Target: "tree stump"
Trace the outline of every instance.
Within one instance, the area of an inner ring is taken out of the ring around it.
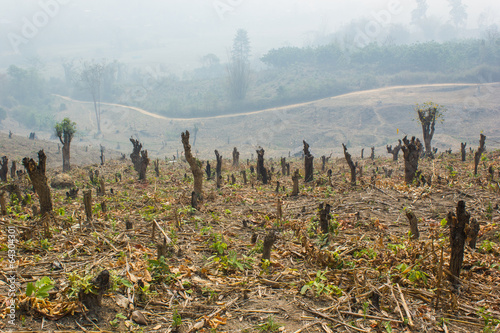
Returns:
[[[104,146],[100,145],[100,154],[101,166],[103,166],[105,162],[104,150],[105,150]]]
[[[208,182],[211,178],[211,167],[209,162],[208,160],[205,168],[206,176],[207,176],[207,180]]]
[[[419,156],[420,154],[419,146],[421,146],[420,141],[413,136],[410,142],[405,135],[403,139],[403,144],[402,149],[404,154],[405,170],[405,181],[408,185],[412,184],[416,174],[418,167]]]
[[[266,260],[270,260],[272,247],[276,239],[276,235],[274,231],[275,230],[270,230],[264,239],[263,246],[262,261]]]
[[[457,203],[456,214],[450,211],[447,216],[447,221],[450,228],[450,243],[451,247],[450,268],[451,275],[450,280],[455,288],[457,288],[459,284],[459,278],[464,256],[464,249],[467,236],[467,231],[471,229],[469,224],[470,214],[465,209],[465,202],[461,200]],[[477,227],[473,226],[473,230]]]
[[[185,157],[190,166],[194,179],[194,191],[198,197],[197,202],[202,201],[202,191],[203,173],[201,167],[201,162],[194,157],[191,152],[191,147],[189,143],[189,131],[186,130],[186,132],[181,133],[181,139],[184,147],[185,153]],[[192,207],[195,208],[197,207]]]
[[[217,161],[216,168],[216,172],[217,188],[220,188],[221,184],[221,180],[222,178],[221,174],[222,160],[222,155],[219,154],[218,150],[215,150],[216,160]]]
[[[91,190],[87,190],[83,192],[83,199],[85,212],[87,220],[87,222],[91,222],[92,220],[92,192]]]
[[[5,156],[3,156],[1,161],[0,162],[0,181],[7,182],[8,166],[8,158]]]
[[[27,171],[35,191],[38,195],[39,199],[41,214],[43,216],[48,213],[51,214],[53,209],[50,188],[47,182],[46,171],[46,156],[43,150],[38,151],[38,157],[39,161],[37,165],[33,159],[28,159],[26,156],[23,160],[23,165]]]
[[[233,157],[233,167],[239,167],[239,159],[240,153],[238,152],[236,147],[234,147],[232,155]]]
[[[243,177],[244,185],[248,184],[247,183],[247,181],[246,170],[242,170],[241,173]]]
[[[355,164],[352,160],[350,153],[347,152],[347,148],[342,142],[342,144],[344,151],[344,155],[347,162],[350,168],[351,174],[351,185],[355,186],[356,184],[356,169],[358,165],[357,162]]]
[[[313,181],[313,162],[314,158],[310,152],[309,149],[309,145],[304,139],[303,141],[303,146],[304,144],[303,152],[304,150],[304,155],[305,173],[304,182],[309,182]]]
[[[360,156],[362,160],[364,157],[364,148],[361,149],[361,154],[360,155],[362,156]]]
[[[261,149],[256,150],[257,154],[257,166],[256,170],[257,174],[257,178],[258,180],[262,180],[264,165],[264,154],[265,152],[263,148],[259,148]]]
[[[466,161],[466,145],[468,144],[464,143],[461,143],[461,161],[464,162]]]
[[[321,230],[323,234],[328,234],[329,232],[329,221],[331,217],[330,215],[330,211],[331,207],[329,204],[323,205],[323,203],[320,203],[319,206],[320,224]]]
[[[485,144],[486,136],[482,134],[480,134],[480,144],[474,156],[474,175],[477,175],[477,168],[481,158],[482,153],[485,151]]]
[[[7,214],[7,210],[6,201],[4,194],[5,192],[1,191],[3,192],[0,192],[0,215],[2,215],[2,216]]]
[[[419,239],[418,220],[413,212],[409,210],[406,211],[406,216],[409,221],[410,225],[411,239]]]
[[[10,171],[12,180],[14,180],[16,176],[16,171],[17,167],[16,165],[16,161],[12,161],[11,165],[11,169]]]
[[[100,185],[98,189],[98,195],[104,196],[106,191],[105,190],[105,182],[104,177],[100,177],[99,182]]]
[[[285,157],[281,157],[280,161],[281,167],[281,172],[284,177],[286,173],[286,159]]]
[[[296,169],[292,177],[293,184],[293,188],[292,191],[291,196],[297,196],[299,192],[299,184],[298,182],[300,178],[300,174],[298,169]]]
[[[110,275],[107,270],[103,270],[97,277],[92,280],[92,291],[88,292],[84,290],[80,290],[78,294],[79,300],[89,311],[94,312],[98,311],[102,304],[102,297],[106,291],[110,288]]]
[[[134,168],[138,172],[139,180],[146,180],[146,172],[150,161],[147,150],[142,151],[142,144],[137,140],[130,138],[130,140],[133,145],[133,151],[130,155]]]
[[[387,150],[388,153],[393,155],[393,161],[398,161],[398,156],[400,149],[401,151],[402,144],[401,140],[397,140],[399,141],[399,144],[393,148],[392,149],[392,145],[390,146],[388,145],[386,146]]]
[[[320,171],[325,172],[326,168],[326,164],[327,164],[331,156],[331,155],[328,157],[327,158],[325,155],[321,156],[322,166],[322,170]]]
[[[160,175],[159,163],[159,159],[157,158],[154,162],[154,169],[157,177],[161,176]]]
[[[373,160],[375,159],[375,147],[372,146],[371,148],[371,152],[370,159]]]
[[[286,172],[286,176],[290,176],[290,163],[286,163],[286,170],[287,168]]]

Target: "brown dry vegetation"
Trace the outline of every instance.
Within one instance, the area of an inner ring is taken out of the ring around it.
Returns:
[[[374,160],[357,160],[363,167],[356,186],[350,186],[349,169],[344,159],[332,159],[327,166],[333,173],[330,184],[326,173],[319,173],[320,164],[317,156],[313,183],[301,184],[299,196],[291,197],[292,178],[279,175],[279,161],[266,159],[266,166],[272,175],[270,185],[262,185],[256,178],[245,162],[235,169],[227,159],[222,165],[224,185],[218,191],[214,180],[204,182],[204,200],[197,212],[189,207],[193,183],[188,164],[160,162],[160,177],[149,167],[146,181],[140,183],[130,162],[113,160],[104,164],[73,168],[69,174],[80,189],[77,199],[66,199],[66,189],[52,189],[55,216],[50,220],[50,237],[45,236],[39,217],[33,215],[31,206],[39,204],[26,177],[16,181],[24,192],[32,194],[32,202],[23,207],[8,199],[8,215],[0,216],[1,232],[0,330],[68,331],[249,332],[436,332],[477,332],[497,330],[500,318],[500,276],[499,183],[500,151],[485,153],[477,176],[473,176],[473,157],[469,154],[465,163],[455,154],[419,162],[425,177],[433,176],[432,186],[405,186],[402,162],[392,162],[391,156]],[[477,250],[466,248],[459,290],[454,291],[447,277],[449,256],[449,227],[441,223],[449,211],[454,211],[458,200],[465,200],[467,210],[480,221],[481,229]],[[17,231],[16,312],[15,328],[7,325],[7,226],[15,226]],[[85,309],[78,300],[78,291],[105,268],[111,273],[112,287],[103,294],[102,307]],[[44,299],[26,295],[27,285],[43,279],[49,276],[55,286]],[[332,206],[329,235],[320,233],[318,206],[326,202]],[[262,241],[271,230],[277,234],[270,262],[261,263]],[[87,224],[81,194],[83,189],[93,189],[93,221]],[[419,219],[420,240],[411,240],[405,213],[410,208]],[[96,196],[97,184],[90,183],[88,170],[97,170],[105,178],[106,195]],[[145,315],[148,325],[139,325],[130,319],[134,309]],[[303,177],[303,160],[291,159],[291,170],[300,169]],[[160,245],[165,255],[165,264],[155,262]],[[244,186],[240,170],[246,170],[250,182]],[[487,170],[491,165],[496,173],[492,181]],[[226,182],[231,175],[236,176],[236,184]],[[386,177],[384,168],[393,170],[392,177]],[[278,201],[282,202],[282,217],[278,212]],[[276,193],[276,180],[281,186]],[[108,211],[101,210],[103,201]],[[49,178],[56,173],[51,168]],[[230,156],[229,150],[221,155]]]

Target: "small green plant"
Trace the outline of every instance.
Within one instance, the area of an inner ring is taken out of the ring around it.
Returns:
[[[148,261],[148,269],[151,273],[152,280],[155,282],[165,282],[168,284],[172,283],[181,274],[177,273],[172,273],[169,266],[166,262],[164,257],[162,255],[158,260],[150,259]]]
[[[217,254],[222,255],[223,255],[225,250],[227,249],[227,245],[224,241],[223,236],[220,234],[212,234],[213,239],[213,243],[210,246],[210,248],[214,249]]]
[[[428,274],[424,272],[419,269],[419,265],[411,266],[406,265],[408,264],[402,263],[396,267],[400,272],[406,276],[406,278],[412,282],[416,282],[420,280],[422,280],[424,284],[427,284],[427,280]]]
[[[481,307],[477,314],[483,319],[483,321],[484,325],[483,330],[484,333],[491,333],[496,332],[500,325],[500,319],[493,317],[492,314],[483,307]]]
[[[275,321],[275,320],[274,316],[269,316],[264,323],[257,325],[257,327],[258,331],[263,332],[275,332],[279,331],[280,327],[284,326],[283,325]]]
[[[320,296],[323,294],[331,295],[335,295],[339,297],[342,295],[342,291],[339,287],[329,284],[327,280],[328,280],[326,276],[327,270],[323,271],[319,270],[316,274],[316,276],[314,280],[308,282],[302,287],[300,292],[304,295],[308,290],[310,290],[316,293],[316,296]]]
[[[176,328],[181,326],[182,324],[182,318],[180,314],[178,313],[177,309],[174,309],[172,317],[172,327]]]
[[[51,243],[47,240],[49,239],[41,239],[40,241],[40,245],[43,250],[49,251],[53,249]]]
[[[92,293],[96,293],[97,291],[93,283],[92,282],[93,276],[89,274],[82,276],[75,272],[69,272],[68,275],[68,279],[70,282],[70,287],[68,295],[69,299],[74,299],[78,298],[78,294],[81,290],[86,294]]]
[[[55,282],[49,277],[42,277],[41,279],[36,281],[34,285],[30,282],[28,283],[26,291],[26,296],[30,297],[31,296],[42,299],[45,298],[49,296],[48,292],[54,288]]]
[[[493,252],[493,251],[495,247],[495,243],[489,240],[484,240],[481,244],[479,248],[480,251],[484,253],[489,253]]]
[[[365,249],[367,248],[356,251],[355,251],[353,256],[356,258],[368,257],[368,259],[375,259],[377,255],[377,253],[371,248]]]
[[[114,319],[108,323],[111,325],[111,326],[116,328],[117,327],[119,323],[118,322],[119,319],[126,319],[128,318],[121,313],[117,313],[115,316],[115,319]]]

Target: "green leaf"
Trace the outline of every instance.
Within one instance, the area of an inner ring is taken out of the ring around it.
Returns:
[[[49,291],[55,287],[52,285],[46,285],[38,289],[37,293],[36,291],[36,296],[41,298],[45,298],[49,296],[48,294],[48,290]]]
[[[445,218],[443,218],[440,223],[441,225],[441,227],[445,227],[447,224],[447,219]]]
[[[115,317],[118,318],[122,319],[126,319],[128,318],[121,313],[117,313]]]
[[[301,289],[300,293],[303,295],[307,292],[307,290],[311,289],[312,288],[308,285],[304,285]]]
[[[26,292],[26,296],[28,296],[28,297],[32,295],[34,290],[35,290],[35,287],[34,286],[30,281],[27,286]]]

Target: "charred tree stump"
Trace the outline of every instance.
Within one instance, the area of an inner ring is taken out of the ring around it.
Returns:
[[[364,148],[361,149],[361,153],[360,156],[361,154],[361,159],[365,158],[364,157]]]
[[[262,262],[266,260],[270,260],[272,247],[276,239],[276,236],[274,230],[270,230],[264,239],[263,245]]]
[[[234,175],[235,174],[231,174],[231,183],[233,186],[236,182],[236,179]]]
[[[464,162],[466,161],[466,145],[468,144],[464,143],[461,143],[461,161]]]
[[[191,152],[191,147],[189,143],[189,133],[186,129],[186,133],[181,133],[181,137],[185,152],[185,157],[190,166],[194,179],[194,191],[198,198],[197,202],[202,201],[202,192],[203,172],[201,166],[201,162],[194,157]],[[192,207],[195,208],[197,207]]]
[[[38,195],[39,199],[41,214],[43,217],[46,213],[51,214],[53,208],[51,196],[50,188],[47,182],[46,171],[46,156],[43,150],[38,151],[38,157],[39,161],[37,165],[33,159],[23,158],[23,165],[27,171],[35,191]]]
[[[286,170],[287,168],[286,172],[286,176],[290,176],[290,163],[286,163]]]
[[[104,146],[100,145],[100,155],[101,165],[103,166],[105,162],[105,158],[104,153],[105,149]]]
[[[105,195],[105,182],[104,177],[100,177],[99,182],[100,186],[98,188],[98,195],[103,196]]]
[[[125,223],[126,230],[130,230],[133,229],[133,222],[129,220],[126,220]],[[154,220],[153,223],[154,225]]]
[[[211,167],[209,162],[208,160],[205,168],[205,172],[207,177],[207,181],[209,181],[211,178]]]
[[[331,217],[330,215],[330,211],[331,207],[329,204],[323,205],[323,203],[319,203],[320,226],[323,234],[328,234],[329,232],[329,221]]]
[[[303,147],[304,155],[305,173],[304,182],[310,182],[314,180],[313,173],[314,169],[313,164],[314,157],[312,155],[309,150],[309,145],[304,139],[303,141],[304,149]]]
[[[4,194],[5,192],[1,191],[3,192],[0,192],[0,215],[2,215],[2,216],[7,214],[7,210],[6,201]]]
[[[130,140],[133,145],[133,151],[130,155],[134,168],[138,172],[139,180],[146,180],[146,174],[147,168],[151,160],[148,158],[148,154],[147,150],[142,151],[142,144],[137,140],[130,138]]]
[[[221,174],[222,162],[222,155],[219,154],[218,150],[213,151],[215,152],[217,164],[216,165],[216,172],[217,188],[220,188],[221,184],[221,180],[222,178]]]
[[[157,177],[161,176],[160,175],[159,163],[159,159],[158,158],[153,162],[154,166],[154,169]]]
[[[410,225],[411,240],[412,239],[419,239],[418,220],[414,213],[412,211],[408,210],[406,212],[406,216],[409,221]]]
[[[324,154],[322,157],[321,155],[322,166],[322,170],[320,171],[325,172],[326,168],[326,164],[327,164],[331,156],[327,157]]]
[[[344,151],[344,155],[347,162],[350,168],[351,174],[351,185],[355,186],[356,184],[356,169],[358,165],[357,162],[355,164],[352,160],[350,153],[347,152],[347,147],[343,144],[342,144]]]
[[[91,222],[92,220],[92,192],[91,190],[87,190],[83,192],[83,199],[85,212],[87,220],[87,222]]]
[[[233,157],[233,167],[239,167],[239,159],[240,153],[238,152],[236,147],[234,147],[232,155]]]
[[[393,148],[392,149],[392,145],[390,146],[388,145],[386,146],[387,150],[388,153],[393,155],[393,161],[398,161],[398,156],[400,149],[401,151],[402,144],[401,140],[399,140],[399,144]]]
[[[247,183],[247,181],[246,170],[242,170],[241,173],[243,178],[244,184],[245,186]]]
[[[298,169],[296,169],[292,177],[293,184],[293,188],[292,191],[291,196],[297,196],[299,192],[299,184],[298,182],[300,178],[300,174]]]
[[[286,159],[285,157],[281,157],[280,162],[281,160],[281,172],[284,177],[286,174]]]
[[[257,154],[257,166],[256,170],[257,174],[257,178],[258,180],[262,180],[264,167],[264,154],[265,152],[263,148],[258,149],[260,150],[256,150]]]
[[[480,230],[480,226],[479,223],[476,218],[472,218],[468,228],[466,228],[467,239],[469,240],[469,247],[473,249],[477,248],[476,247],[477,238]]]
[[[262,179],[262,183],[265,184],[267,184],[270,177],[270,174],[268,177],[268,172],[266,168],[264,166],[261,170]]]
[[[0,181],[7,182],[8,166],[8,158],[5,156],[3,156],[1,161],[0,162]]]
[[[16,171],[17,167],[16,165],[16,161],[12,161],[11,165],[11,169],[10,171],[12,180],[14,180],[16,176]]]
[[[462,266],[464,255],[464,248],[467,235],[466,232],[466,228],[469,227],[470,214],[465,209],[465,201],[459,201],[456,210],[456,214],[450,211],[447,216],[447,221],[450,228],[450,243],[451,247],[450,268],[451,275],[450,280],[455,288],[457,288],[459,284],[459,280],[458,280]]]
[[[79,189],[77,188],[73,188],[71,189],[67,192],[66,193],[67,198],[75,199],[77,197]]]
[[[485,151],[485,144],[486,136],[482,134],[480,134],[480,144],[474,156],[474,175],[477,175],[477,168],[481,158],[482,153]]]
[[[372,146],[371,148],[371,152],[370,159],[373,160],[375,159],[375,147]]]
[[[110,275],[107,270],[103,270],[97,277],[92,280],[92,289],[94,289],[90,291],[81,289],[78,294],[79,301],[84,304],[86,308],[92,312],[96,312],[101,307],[102,303],[102,297],[106,291],[110,288]]]
[[[9,134],[8,138],[11,139],[12,139],[12,135],[13,135],[12,131],[9,130]]]
[[[415,139],[413,136],[410,142],[406,136],[403,139],[403,144],[402,149],[404,154],[405,170],[405,181],[407,185],[412,184],[416,174],[418,167],[419,156],[420,154],[419,146],[421,146],[419,139]]]

